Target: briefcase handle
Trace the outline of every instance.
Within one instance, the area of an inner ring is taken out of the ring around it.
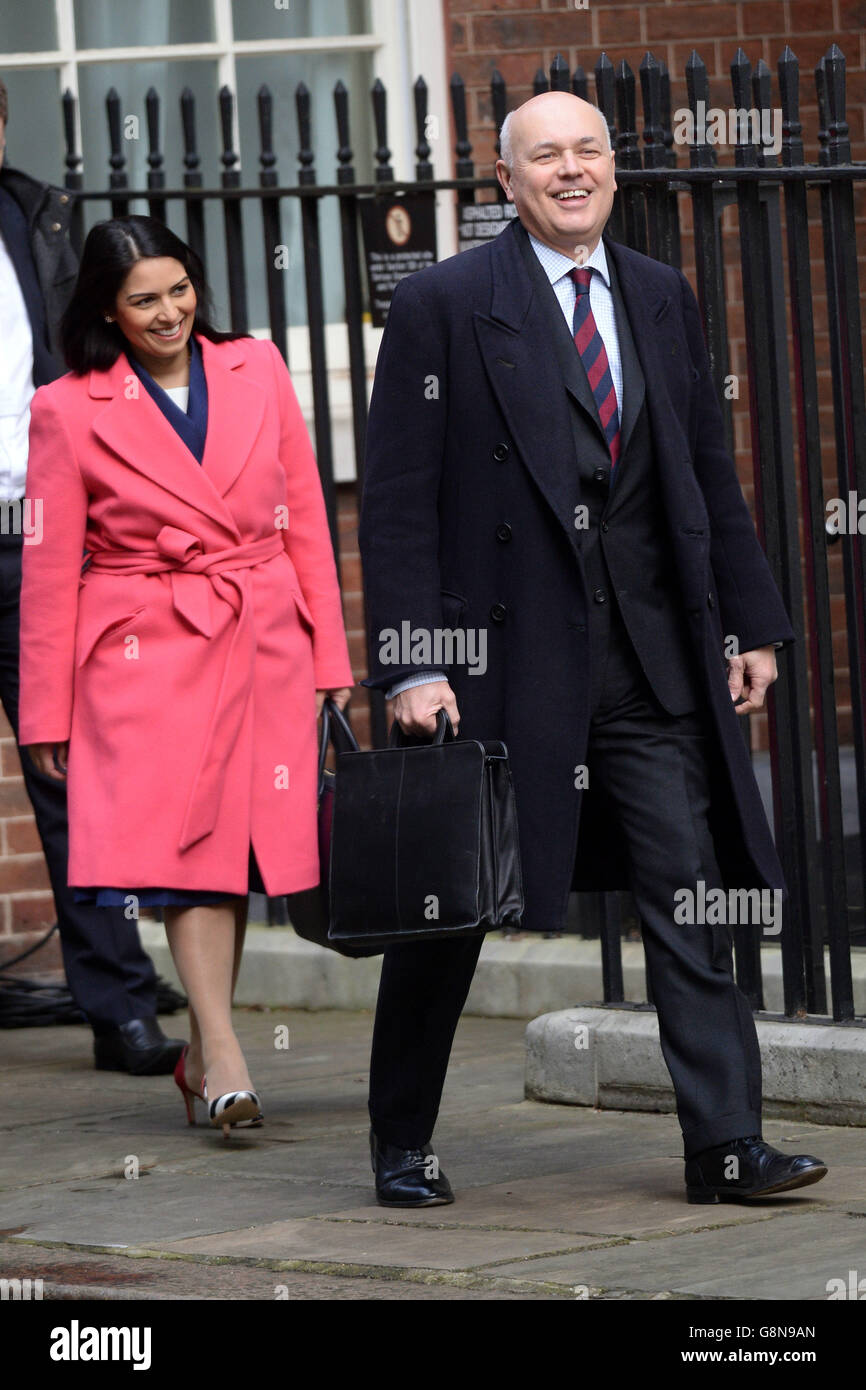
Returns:
[[[325,782],[325,767],[329,744],[333,741],[335,749],[339,752],[349,751],[356,752],[361,751],[351,728],[342,710],[338,708],[330,697],[326,697],[323,702],[321,715],[322,721],[320,737],[317,784],[319,801],[323,794]]]
[[[431,746],[440,745],[445,741],[447,733],[449,741],[455,741],[455,735],[449,716],[443,708],[437,711],[437,729],[431,740]],[[396,718],[392,724],[389,736],[388,747],[391,748],[409,746],[414,743],[423,743],[427,740],[404,733]]]

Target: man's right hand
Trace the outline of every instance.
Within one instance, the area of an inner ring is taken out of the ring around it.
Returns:
[[[395,718],[404,733],[416,736],[432,736],[436,731],[437,723],[436,716],[437,710],[444,709],[450,720],[456,737],[460,718],[454,693],[448,681],[434,681],[411,687],[397,695],[393,700]]]

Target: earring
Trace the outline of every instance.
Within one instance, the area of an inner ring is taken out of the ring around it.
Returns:
[[[110,317],[112,316],[105,315],[104,317],[106,323],[110,323],[114,320]]]

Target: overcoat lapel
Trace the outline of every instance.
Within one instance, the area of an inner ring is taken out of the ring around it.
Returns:
[[[518,237],[527,235],[516,221],[497,237],[491,249],[493,284],[489,317],[475,312],[474,323],[477,342],[490,383],[521,456],[564,529],[576,557],[581,553],[574,521],[580,494],[576,470],[562,463],[573,458],[574,447],[568,400],[562,389],[560,373],[552,344],[547,308],[533,284],[519,248]],[[563,318],[562,331],[568,336]]]
[[[559,365],[563,383],[585,421],[597,432],[599,442],[606,448],[606,442],[596,403],[583,362],[570,333],[552,285],[535,255],[528,237],[524,234],[519,237],[520,248],[536,293],[547,311],[550,343]],[[608,262],[617,323],[623,382],[620,461],[614,476],[615,485],[609,509],[613,511],[628,490],[624,478],[624,461],[627,445],[644,401],[645,391],[644,376],[631,338],[630,325],[617,281],[617,274],[612,256]]]
[[[218,346],[200,337],[208,395],[208,428],[202,464],[198,463],[132,371],[125,354],[121,354],[109,370],[90,372],[90,396],[109,398],[109,404],[94,417],[93,428],[98,437],[133,468],[212,519],[237,539],[239,532],[224,497],[246,463],[260,429],[264,413],[265,395],[262,387],[234,371],[246,359],[242,339]]]

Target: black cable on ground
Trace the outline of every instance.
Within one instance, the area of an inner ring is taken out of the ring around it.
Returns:
[[[73,999],[66,985],[42,982],[11,974],[12,969],[44,946],[58,928],[56,921],[44,936],[12,959],[0,963],[0,1029],[86,1023],[86,1018]],[[187,999],[165,980],[157,976],[157,1014],[171,1014],[187,1005]]]

